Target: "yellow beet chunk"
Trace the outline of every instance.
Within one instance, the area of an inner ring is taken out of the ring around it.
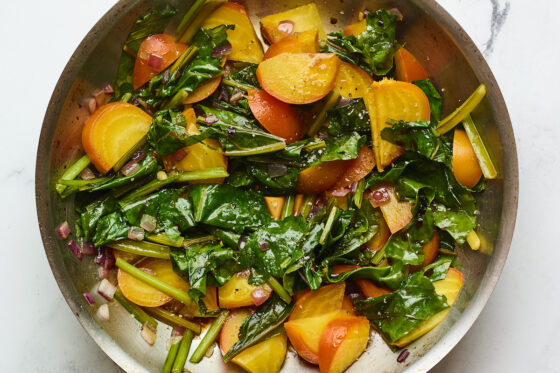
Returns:
[[[258,64],[263,59],[263,51],[262,46],[256,35],[255,31],[246,11],[244,6],[236,3],[226,2],[209,16],[205,21],[203,25],[204,28],[212,28],[224,24],[228,25],[231,24],[235,25],[235,30],[227,30],[228,40],[232,46],[232,50],[228,57],[231,60]]]
[[[323,286],[316,291],[309,291],[302,295],[296,302],[293,310],[289,318],[290,321],[299,319],[303,319],[322,315],[334,311],[342,309],[342,305],[345,291],[345,282],[339,282],[341,283],[332,284]]]
[[[465,131],[456,128],[454,132],[453,146],[452,167],[455,177],[459,183],[468,188],[473,188],[479,181],[482,175],[482,172],[476,155],[469,139]]]
[[[173,298],[147,284],[124,271],[119,269],[117,277],[119,287],[126,298],[135,304],[146,307],[158,307],[172,300]],[[170,260],[155,258],[148,258],[136,265],[140,269],[181,290],[188,292],[190,285],[174,272]]]
[[[278,197],[264,196],[265,201],[266,205],[270,213],[275,220],[279,220],[281,216],[281,214],[285,201],[285,197],[282,196]]]
[[[317,53],[319,50],[317,30],[313,29],[289,36],[273,44],[269,47],[264,56],[264,59],[268,59],[283,53]]]
[[[284,53],[263,61],[257,69],[257,77],[261,85],[269,94],[282,101],[293,104],[305,104],[317,101],[326,96],[334,87],[336,78],[339,68],[340,62],[338,58],[335,54],[325,53]]]
[[[173,154],[164,157],[164,163],[168,171],[174,168],[181,172],[192,171],[213,168],[222,168],[227,171],[228,159],[223,153],[220,143],[214,139],[206,139],[199,143],[183,148],[182,151],[187,154],[177,162]],[[196,115],[193,108],[188,108],[183,113],[187,121],[187,126],[186,130],[189,135],[195,135],[200,134],[196,120]],[[225,180],[222,178],[217,179],[208,179],[189,182],[193,184],[198,183],[221,183]]]
[[[399,201],[396,194],[395,189],[393,185],[387,185],[385,188],[390,197],[389,201],[383,205],[380,206],[383,216],[391,233],[395,233],[408,225],[412,218],[412,205],[407,201]]]
[[[341,95],[347,98],[359,98],[364,97],[370,88],[373,82],[372,77],[365,71],[359,67],[345,62],[341,62],[338,74],[336,79],[335,88],[338,89]]]
[[[82,142],[85,151],[95,166],[101,173],[105,174],[135,146],[141,141],[148,131],[152,120],[151,116],[147,114],[142,110],[130,104],[122,102],[115,102],[103,106],[96,111],[87,121],[82,131]]]
[[[261,19],[261,30],[264,37],[271,43],[275,43],[284,38],[295,33],[316,29],[318,33],[319,40],[325,41],[327,37],[315,2],[309,4],[294,8],[287,11],[267,16]]]
[[[231,361],[251,373],[278,373],[284,361],[287,350],[287,338],[285,332],[259,343],[244,350],[232,359]],[[223,356],[238,340],[239,329],[245,319],[251,315],[251,309],[237,309],[230,314],[223,327],[218,340],[219,346]]]
[[[252,295],[254,291],[262,289],[264,292],[263,296],[267,298],[271,295],[272,291],[268,285],[264,284],[260,286],[250,285],[248,282],[249,275],[241,272],[232,276],[228,282],[223,286],[218,288],[218,298],[220,307],[228,309],[251,306],[256,305]],[[258,301],[261,303],[265,300],[262,296]]]
[[[430,119],[430,109],[428,99],[422,90],[414,84],[395,80],[383,79],[383,80],[372,84],[371,88],[364,97],[365,102],[369,113],[375,154],[378,170],[381,171],[395,159],[403,154],[403,149],[381,138],[381,130],[392,125],[386,122],[389,120],[402,120],[411,122],[424,120],[425,121]]]
[[[451,267],[443,280],[435,281],[433,284],[437,294],[445,296],[447,300],[447,304],[451,307],[455,303],[464,281],[464,275],[459,271]],[[395,342],[395,345],[402,348],[425,334],[441,323],[446,317],[450,310],[450,307],[436,314],[425,321],[405,336]]]

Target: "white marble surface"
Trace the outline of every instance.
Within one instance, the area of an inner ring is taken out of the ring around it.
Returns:
[[[497,78],[509,107],[518,145],[520,172],[520,198],[516,232],[508,261],[495,292],[473,328],[449,355],[435,368],[435,372],[560,372],[560,317],[560,284],[556,273],[560,256],[557,236],[559,203],[555,193],[560,177],[559,169],[560,149],[555,143],[560,137],[560,125],[557,112],[560,103],[558,65],[559,58],[557,17],[560,12],[560,3],[547,0],[438,0],[459,21],[484,53]],[[113,5],[114,0],[79,1],[71,0],[30,1],[2,1],[0,64],[0,121],[4,134],[0,139],[0,155],[4,161],[0,171],[0,228],[2,269],[0,273],[1,300],[0,372],[120,372],[118,368],[88,337],[68,308],[51,274],[41,243],[36,220],[34,197],[34,174],[36,146],[43,117],[52,91],[65,64],[87,31]]]

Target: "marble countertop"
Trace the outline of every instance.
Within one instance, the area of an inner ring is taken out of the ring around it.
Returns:
[[[509,257],[500,281],[488,304],[468,334],[433,371],[438,372],[560,372],[560,317],[560,284],[556,276],[560,254],[554,232],[558,230],[556,214],[560,206],[553,193],[560,181],[560,147],[554,144],[560,137],[560,125],[556,111],[560,101],[560,94],[555,89],[560,82],[557,65],[560,58],[557,25],[553,18],[560,9],[560,3],[547,0],[438,0],[459,21],[484,53],[497,79],[509,108],[516,136],[519,155],[521,197],[516,229]],[[7,160],[0,169],[0,195],[2,210],[0,217],[1,257],[5,267],[0,272],[1,293],[3,297],[0,318],[3,322],[0,344],[0,372],[120,372],[119,368],[106,356],[87,335],[71,312],[54,281],[43,250],[36,219],[34,195],[35,154],[42,120],[52,91],[64,66],[80,41],[98,19],[114,4],[114,0],[79,1],[69,0],[51,0],[31,3],[15,1],[4,2],[0,32],[3,37],[0,58],[2,77],[0,120],[4,133],[0,138],[0,155]]]

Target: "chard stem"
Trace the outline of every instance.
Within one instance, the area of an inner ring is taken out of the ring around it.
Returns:
[[[338,208],[336,205],[331,207],[324,229],[321,236],[320,237],[319,241],[320,245],[325,243],[332,228],[336,214],[338,210]]]
[[[216,338],[226,320],[226,319],[229,314],[230,310],[223,310],[213,322],[209,329],[200,342],[197,348],[194,352],[190,359],[190,363],[196,363],[200,362]]]
[[[143,241],[135,241],[127,239],[124,240],[111,242],[105,245],[105,246],[125,252],[138,255],[163,259],[170,259],[170,254],[169,256],[170,247]]]
[[[358,183],[356,189],[353,199],[355,206],[359,209],[361,208],[365,184],[365,180],[361,179]]]
[[[138,321],[143,325],[145,324],[151,328],[151,329],[156,330],[158,325],[156,321],[143,310],[142,308],[126,299],[118,287],[114,295],[114,299],[121,304],[124,309],[128,312]]]
[[[66,185],[61,184],[60,181],[65,180],[72,180],[76,178],[91,162],[91,161],[88,155],[84,155],[68,167],[61,177],[55,188],[58,194],[62,194],[62,192],[66,189]]]
[[[227,85],[228,86],[240,89],[244,91],[247,91],[251,89],[254,89],[255,87],[237,82],[233,80],[225,79],[223,79],[223,84]]]
[[[436,135],[442,135],[446,133],[452,129],[474,110],[486,95],[487,90],[485,85],[481,84],[469,97],[469,98],[462,103],[455,111],[450,114],[439,123],[436,129]]]
[[[196,334],[200,334],[201,330],[201,326],[194,322],[187,320],[164,309],[160,307],[146,307],[145,310],[157,319],[171,326],[178,326],[183,327],[191,331]]]
[[[181,340],[177,354],[171,370],[172,373],[182,373],[192,342],[194,335],[191,330],[187,330],[183,336],[182,340]]]
[[[469,113],[463,120],[463,126],[472,145],[474,151],[477,158],[483,174],[486,179],[495,179],[498,173],[496,168],[484,143],[472,118]]]
[[[199,180],[219,178],[224,178],[229,176],[228,172],[223,168],[218,167],[214,168],[211,168],[192,171],[183,172],[178,174],[176,178],[176,182],[183,182]]]
[[[325,102],[320,112],[316,115],[311,124],[307,132],[309,137],[313,137],[324,123],[326,119],[327,111],[335,106],[339,101],[341,96],[338,90],[332,90],[327,97]]]
[[[182,340],[182,337],[181,340],[176,342],[177,343],[172,344],[169,350],[165,361],[161,371],[163,373],[171,373],[171,371],[172,367],[177,355],[178,350]]]
[[[286,290],[284,288],[274,277],[270,277],[267,281],[268,285],[279,295],[282,300],[288,304],[290,304],[292,300],[290,296]]]
[[[284,204],[282,210],[280,218],[281,220],[293,214],[295,202],[295,195],[291,194],[293,195],[290,195],[286,196]]]
[[[310,194],[312,195],[306,195],[301,209],[301,214],[304,218],[308,217],[312,209],[314,203],[316,199],[316,195]]]
[[[259,154],[268,153],[284,149],[286,147],[286,143],[282,141],[281,143],[280,141],[272,144],[247,149],[239,150],[235,150],[225,151],[225,156],[245,156]]]

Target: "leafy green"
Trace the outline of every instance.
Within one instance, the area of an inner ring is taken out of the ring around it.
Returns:
[[[248,237],[245,245],[241,250],[241,255],[240,260],[244,266],[255,268],[259,273],[267,278],[271,276],[281,277],[284,275],[285,269],[302,257],[304,253],[300,245],[306,234],[307,228],[307,224],[304,218],[298,217],[290,216],[282,220],[276,221],[272,221],[256,230]]]
[[[423,268],[423,272],[432,282],[442,280],[446,277],[448,271],[454,260],[454,257],[450,255],[441,255],[437,260]]]
[[[146,149],[146,157],[141,161],[139,163],[140,168],[135,172],[127,176],[121,176],[117,173],[109,180],[107,182],[93,185],[89,190],[94,191],[107,190],[116,188],[131,184],[145,177],[149,176],[153,176],[157,171],[157,160],[153,156],[151,149]]]
[[[195,218],[196,222],[202,223],[225,229],[232,230],[240,234],[245,228],[254,229],[266,225],[273,219],[267,209],[262,195],[250,190],[242,190],[227,184],[196,184],[191,187],[190,194],[190,198],[194,206]]]
[[[159,156],[166,156],[186,146],[192,145],[203,140],[205,135],[197,135],[189,136],[186,131],[186,120],[181,112],[170,110],[163,110],[158,112],[154,115],[153,120],[148,133],[148,141],[155,150]]]
[[[119,206],[118,202],[114,197],[109,195],[109,196],[91,202],[78,212],[80,213],[80,226],[84,237],[87,242],[92,242],[98,222],[101,218],[118,210]]]
[[[337,136],[341,134],[347,134],[354,131],[365,134],[371,131],[369,115],[362,98],[358,98],[350,101],[345,105],[327,110],[327,116],[329,123],[327,131],[330,136]]]
[[[434,204],[434,211],[433,213],[435,225],[441,229],[446,231],[455,239],[458,244],[463,244],[469,232],[476,227],[476,218],[474,214],[463,210],[455,210],[448,208],[441,204]]]
[[[224,362],[228,362],[243,350],[265,339],[276,328],[282,324],[289,315],[293,307],[293,304],[287,304],[275,293],[250,316],[244,321],[239,330],[239,339],[223,357]]]
[[[126,93],[130,93],[133,91],[132,82],[132,76],[135,60],[136,59],[132,56],[136,54],[143,40],[151,35],[163,32],[172,17],[177,11],[169,7],[159,10],[154,10],[150,11],[145,15],[137,19],[132,26],[131,30],[124,45],[119,64],[115,89],[115,98],[120,99]]]
[[[284,175],[270,178],[269,171],[270,164],[262,163],[251,163],[247,163],[246,170],[247,174],[252,177],[266,195],[283,195],[291,193],[295,190],[300,170],[295,167],[287,167],[287,173]]]
[[[435,126],[440,121],[441,115],[442,102],[442,98],[438,91],[430,80],[431,79],[421,79],[413,82],[413,84],[417,85],[426,95],[429,101],[430,108],[431,112],[431,120]]]
[[[245,85],[250,86],[254,88],[261,88],[256,75],[256,71],[259,65],[256,64],[249,64],[238,71],[230,73],[226,79]]]
[[[178,273],[188,281],[190,286],[189,295],[198,306],[201,311],[205,313],[205,308],[200,299],[206,296],[206,286],[223,286],[239,268],[236,261],[233,250],[224,247],[218,244],[212,245],[196,245],[180,250],[172,250],[170,253],[172,263],[176,272]]]
[[[409,151],[416,152],[428,158],[432,159],[439,148],[440,144],[440,139],[433,131],[434,126],[428,121],[411,122],[401,121],[392,122],[392,126],[384,128],[381,132],[381,135],[383,139],[400,146]]]
[[[423,322],[439,312],[449,307],[444,296],[441,296],[436,293],[431,281],[420,272],[418,272],[409,276],[405,284],[399,289],[390,293],[374,298],[370,298],[362,300],[356,300],[354,303],[356,310],[368,318],[378,329],[389,343],[394,343],[409,333]]]
[[[359,150],[365,143],[366,138],[355,131],[346,135],[342,135],[338,137],[325,138],[325,147],[309,151],[305,154],[307,167],[330,161],[339,160],[348,160],[357,158]]]
[[[396,24],[397,16],[390,13],[384,9],[380,9],[373,13],[366,15],[366,30],[357,36],[344,34],[340,31],[329,34],[328,42],[323,49],[324,52],[336,53],[342,60],[359,66],[363,68],[371,74],[382,76],[387,74],[393,68],[393,58],[394,54],[401,46],[396,40]]]
[[[95,234],[93,237],[93,243],[96,248],[109,242],[126,238],[130,227],[128,224],[121,211],[116,211],[100,218],[97,224]]]

